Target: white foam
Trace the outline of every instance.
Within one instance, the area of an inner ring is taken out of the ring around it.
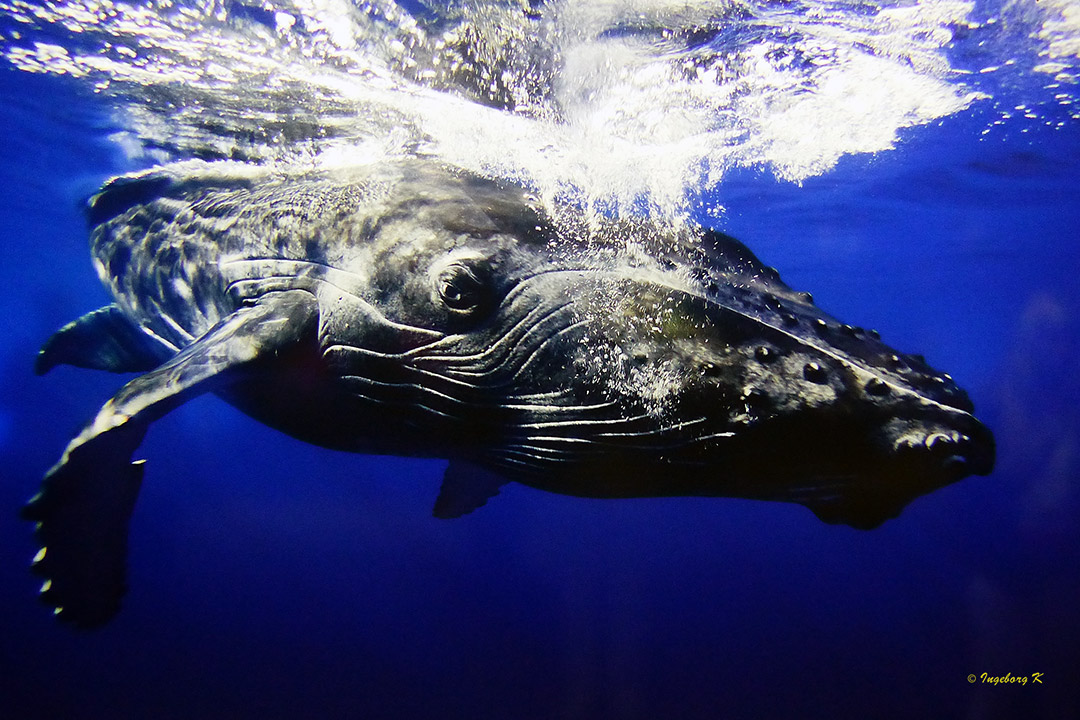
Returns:
[[[213,2],[168,11],[166,5],[77,0],[38,6],[0,0],[0,8],[25,28],[3,39],[0,51],[18,69],[78,77],[115,103],[129,132],[116,134],[131,158],[187,157],[207,154],[329,167],[399,155],[426,154],[474,171],[524,181],[547,200],[569,197],[602,213],[642,208],[667,217],[680,214],[733,167],[757,166],[795,183],[828,171],[843,155],[886,151],[896,144],[899,131],[962,111],[984,95],[950,60],[954,28],[993,30],[992,22],[972,20],[973,3],[960,0],[860,3],[857,8],[822,0],[785,4],[675,0],[552,0],[535,16],[510,3],[456,2],[436,22],[425,25],[387,0],[268,0],[260,5],[272,22],[229,17],[227,8]],[[1080,11],[1073,0],[1038,0],[1043,19],[1034,38],[1042,44],[1040,70],[1067,79],[1080,56]],[[466,39],[478,67],[461,69]],[[513,111],[473,102],[482,95],[488,105],[509,97]],[[985,67],[1010,67],[1011,58],[997,58]],[[987,83],[997,72],[973,73]],[[52,28],[37,37],[34,26]]]

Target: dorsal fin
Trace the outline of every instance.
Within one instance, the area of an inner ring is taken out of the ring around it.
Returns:
[[[117,372],[140,372],[152,369],[177,351],[174,347],[149,335],[130,321],[114,303],[95,310],[67,324],[53,335],[40,350],[35,365],[36,374],[44,374],[60,363],[79,367]]]

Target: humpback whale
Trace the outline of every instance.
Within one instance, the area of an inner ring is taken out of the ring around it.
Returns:
[[[41,597],[61,619],[86,628],[106,623],[118,610],[124,590],[128,527],[145,467],[134,455],[150,423],[197,394],[214,393],[256,419],[311,444],[364,453],[446,458],[450,463],[433,512],[453,518],[485,504],[507,481],[582,497],[725,496],[792,502],[806,506],[827,522],[869,529],[897,515],[912,499],[971,474],[988,474],[994,463],[993,435],[975,418],[967,394],[920,356],[894,350],[873,331],[845,324],[820,309],[808,293],[795,291],[739,241],[713,230],[650,219],[593,217],[572,206],[553,208],[524,189],[429,160],[411,159],[327,170],[281,171],[233,162],[184,162],[114,179],[87,203],[95,268],[114,302],[63,327],[43,346],[36,363],[40,374],[59,364],[140,374],[121,388],[71,442],[24,511],[41,545],[32,567],[44,580]]]

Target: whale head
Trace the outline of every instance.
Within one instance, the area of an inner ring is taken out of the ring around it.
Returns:
[[[552,214],[524,190],[465,174],[413,170],[387,195],[364,262],[375,271],[343,301],[338,283],[327,295],[319,340],[324,358],[348,391],[379,408],[395,434],[422,438],[430,454],[461,458],[528,485],[567,494],[601,497],[695,495],[757,498],[802,503],[828,522],[869,529],[894,516],[912,499],[971,474],[990,473],[995,455],[992,435],[972,414],[972,402],[948,375],[932,369],[921,356],[901,352],[884,343],[876,332],[844,324],[817,307],[808,293],[794,292],[741,243],[717,232],[644,220],[585,219],[574,210]]]

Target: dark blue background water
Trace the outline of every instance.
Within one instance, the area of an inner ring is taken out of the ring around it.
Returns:
[[[102,631],[81,634],[58,625],[34,597],[31,528],[15,515],[72,435],[124,378],[65,367],[39,379],[31,371],[35,350],[58,326],[108,301],[93,274],[78,204],[109,174],[128,168],[104,138],[105,116],[61,82],[7,71],[0,73],[0,234],[0,533],[0,718],[694,718],[795,717],[1080,718],[1080,174],[1080,128],[1074,120],[1055,132],[1022,117],[979,139],[990,118],[981,109],[908,133],[896,151],[853,159],[799,187],[751,171],[734,176],[713,198],[728,208],[724,227],[844,321],[877,328],[894,347],[924,354],[967,389],[999,442],[998,471],[927,495],[875,532],[827,526],[801,507],[726,499],[582,500],[511,485],[480,511],[452,522],[430,517],[444,466],[438,462],[360,457],[309,447],[261,426],[212,396],[195,401],[153,425],[140,454],[150,462],[132,527],[129,591],[122,613]],[[1042,685],[996,687],[966,680],[969,674],[1026,676],[1045,672]]]

